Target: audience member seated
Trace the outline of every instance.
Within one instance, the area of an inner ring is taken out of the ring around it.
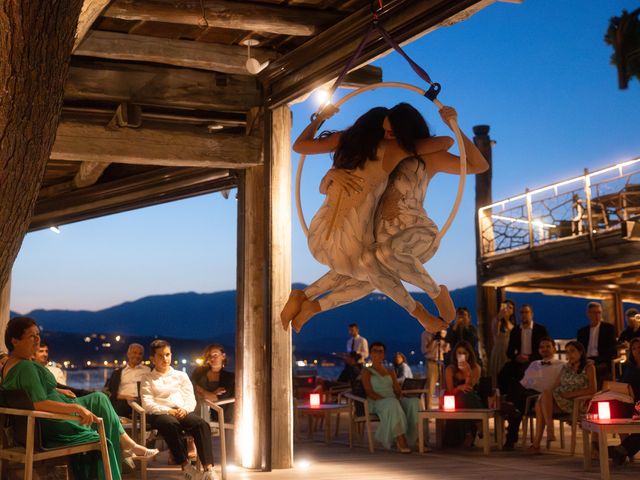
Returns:
[[[462,341],[466,341],[472,346],[476,359],[479,359],[478,346],[478,334],[476,329],[471,323],[471,317],[469,309],[466,307],[458,307],[456,310],[456,319],[448,328],[445,340],[449,345],[453,346]],[[453,362],[455,362],[455,357],[452,357],[452,352],[449,352],[449,354],[445,356],[445,364],[448,365]]]
[[[78,415],[81,422],[54,420],[40,420],[43,443],[45,447],[58,447],[88,442],[97,442],[99,438],[98,433],[92,427],[99,417],[103,419],[108,445],[108,454],[114,480],[121,480],[121,457],[141,457],[150,458],[157,454],[158,450],[150,450],[136,443],[124,432],[118,417],[106,396],[100,392],[95,392],[80,398],[68,397],[56,387],[56,381],[51,372],[32,359],[39,347],[40,339],[40,331],[35,321],[28,317],[15,317],[9,321],[5,334],[5,343],[10,353],[7,361],[2,369],[2,390],[24,390],[30,397],[36,410],[48,412]],[[97,455],[77,455],[71,463],[75,480],[105,479],[101,456]]]
[[[507,352],[511,330],[515,327],[516,323],[515,311],[516,307],[514,302],[510,300],[506,300],[501,305],[500,310],[494,321],[492,326],[493,336],[493,345],[489,361],[488,373],[492,380],[492,387],[495,388],[498,384],[498,375],[504,365],[508,362]]]
[[[542,338],[549,336],[546,327],[539,323],[533,321],[534,315],[531,305],[523,304],[519,309],[521,323],[512,329],[509,336],[509,342],[507,350],[507,356],[510,360],[505,364],[499,373],[498,378],[498,386],[502,392],[509,392],[513,384],[519,382],[523,377],[526,370],[531,362],[540,359],[539,350],[539,345]]]
[[[394,368],[398,382],[401,387],[406,378],[413,378],[413,375],[411,369],[407,363],[406,356],[400,352],[396,352],[394,360],[395,364]]]
[[[452,363],[445,369],[445,377],[446,395],[455,395],[456,409],[464,409],[485,408],[476,390],[479,382],[481,371],[476,359],[472,346],[467,341],[460,341],[452,351]],[[447,420],[445,430],[444,442],[446,446],[453,447],[463,446],[468,448],[473,445],[478,429],[477,422],[469,420]]]
[[[362,382],[369,404],[369,411],[379,416],[380,422],[376,430],[375,438],[388,450],[394,440],[399,451],[403,453],[410,453],[409,444],[415,444],[417,436],[417,415],[419,407],[419,398],[402,398],[401,389],[393,369],[387,370],[384,365],[385,345],[379,342],[373,342],[370,349],[371,366],[363,369],[362,376]]]
[[[41,339],[39,348],[34,356],[34,361],[35,361],[47,369],[52,373],[58,384],[66,385],[67,375],[61,368],[57,366],[55,362],[49,362],[49,346],[45,341]]]
[[[214,402],[225,399],[233,398],[235,394],[235,374],[224,369],[226,362],[226,356],[224,348],[221,344],[212,344],[206,347],[203,356],[205,364],[197,368],[192,372],[191,379],[194,386],[195,394],[197,400],[204,399]],[[234,404],[228,404],[223,406],[225,421],[233,421],[233,410]],[[217,421],[217,413],[211,409],[210,415],[212,420]]]
[[[147,422],[161,434],[168,446],[176,462],[181,465],[183,470],[190,470],[190,464],[185,433],[193,437],[197,448],[197,453],[205,472],[202,480],[212,480],[217,479],[213,470],[214,464],[210,424],[195,413],[196,402],[192,384],[187,374],[171,367],[172,354],[170,345],[167,341],[158,339],[153,341],[150,346],[150,357],[155,369],[144,376],[141,383],[141,397],[142,405],[147,415]]]
[[[150,368],[142,363],[144,356],[144,347],[136,342],[129,345],[127,352],[127,362],[126,366],[115,369],[105,385],[107,391],[115,411],[122,417],[129,417],[132,412],[128,402],[132,400],[139,401],[138,383],[141,382],[143,376],[150,372]]]
[[[620,335],[618,339],[618,343],[629,343],[632,339],[640,337],[640,312],[634,308],[629,308],[626,312],[625,316],[627,320],[627,326]]]
[[[633,390],[637,413],[640,414],[640,336],[631,340],[628,358],[626,363],[621,382],[630,384]],[[620,465],[624,464],[627,458],[633,458],[640,450],[640,434],[635,433],[626,437],[619,446],[613,447],[609,447],[609,454],[615,464]]]
[[[595,366],[587,361],[585,349],[581,343],[576,341],[569,341],[565,347],[567,362],[561,369],[560,374],[552,388],[544,391],[536,404],[536,432],[534,441],[529,450],[533,453],[540,453],[540,446],[545,427],[547,431],[547,450],[555,438],[553,415],[559,413],[570,414],[573,410],[573,399],[577,397],[595,394],[597,390]]]
[[[361,388],[361,376],[363,365],[360,363],[361,357],[357,352],[350,352],[347,354],[338,355],[343,359],[345,364],[343,369],[335,381],[325,379],[321,377],[316,378],[317,386],[313,391],[322,394],[327,393],[331,388],[340,387],[351,388],[352,392],[357,394],[363,392],[358,392]]]
[[[518,382],[512,382],[509,391],[505,393],[507,401],[511,402],[516,409],[507,416],[508,426],[504,450],[513,450],[518,438],[518,433],[520,426],[525,410],[527,397],[549,390],[554,386],[564,363],[555,357],[556,351],[554,339],[544,336],[540,341],[538,351],[541,359],[533,361],[526,370],[522,379]]]
[[[615,335],[615,329],[613,325],[602,321],[602,307],[600,303],[596,302],[590,302],[587,307],[587,314],[590,324],[577,330],[577,341],[583,345],[586,351],[586,355],[589,360],[592,360],[595,365],[597,376],[598,387],[602,386],[602,381],[611,379],[611,368],[612,362],[617,355],[617,345]]]

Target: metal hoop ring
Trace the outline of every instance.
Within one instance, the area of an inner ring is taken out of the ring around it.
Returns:
[[[446,221],[443,226],[439,231],[436,241],[440,240],[448,230],[456,215],[459,209],[464,192],[466,177],[466,154],[463,137],[456,121],[454,121],[450,127],[456,138],[460,155],[460,179],[456,197],[451,211]],[[427,93],[422,89],[413,85],[400,82],[381,82],[360,88],[346,95],[336,102],[334,106],[339,107],[354,97],[365,92],[381,88],[399,88],[415,92],[423,96]],[[302,172],[306,155],[302,154],[300,157],[296,173],[296,190],[295,195],[298,218],[303,231],[307,237],[309,233],[302,209],[300,192],[300,188]],[[439,100],[435,99],[431,101],[440,109],[444,106]]]

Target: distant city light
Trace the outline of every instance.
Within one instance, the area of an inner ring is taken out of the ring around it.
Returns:
[[[200,366],[203,365],[204,361],[202,358],[198,358],[194,361],[196,361],[196,364]]]
[[[305,361],[299,360],[296,363],[296,365],[299,367],[304,367],[306,365]]]
[[[87,361],[86,364],[87,366],[91,366],[92,362],[91,361]]]
[[[119,362],[116,358],[114,361],[115,364],[118,364]]]
[[[176,359],[174,362],[174,365],[178,365],[178,361]]]
[[[108,365],[108,361],[105,360],[103,363],[106,367]]]
[[[120,341],[121,337],[122,336],[118,335],[115,337],[115,341],[118,342]]]
[[[185,365],[187,364],[187,360],[183,358],[182,360],[181,358],[181,362],[184,366]]]
[[[60,234],[60,228],[57,226],[52,226],[51,225],[50,230],[53,232],[57,234]]]
[[[410,353],[411,355],[415,355],[415,351],[412,350]]]
[[[123,360],[122,364],[125,365],[127,364],[127,361],[125,360]]]
[[[85,337],[84,339],[85,343],[89,343],[91,342],[91,338],[89,337]]]
[[[111,343],[107,342],[103,343],[102,342],[102,347],[105,348],[109,348],[111,347]]]

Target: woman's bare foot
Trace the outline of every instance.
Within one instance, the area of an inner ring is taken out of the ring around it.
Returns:
[[[439,314],[445,322],[450,323],[455,319],[456,313],[455,306],[447,288],[445,285],[440,285],[441,290],[439,295],[433,299],[434,302],[438,310]]]
[[[283,328],[285,331],[288,329],[289,323],[291,323],[294,317],[300,312],[302,304],[307,298],[303,290],[292,290],[286,303],[280,315]]]
[[[447,328],[448,324],[440,318],[430,314],[422,304],[416,301],[416,306],[413,312],[410,314],[415,317],[427,332],[431,333],[435,333]]]
[[[293,319],[291,323],[293,329],[298,333],[299,333],[303,325],[313,316],[321,311],[320,305],[318,301],[306,299],[302,304],[299,312]]]
[[[404,435],[399,435],[396,439],[396,445],[399,452],[404,453],[411,453],[411,451],[409,447],[408,446],[406,438]]]

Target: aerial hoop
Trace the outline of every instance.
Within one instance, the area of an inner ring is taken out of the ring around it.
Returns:
[[[436,242],[442,238],[448,230],[456,215],[459,209],[463,195],[466,179],[466,153],[462,134],[458,126],[457,121],[453,121],[450,127],[456,138],[459,150],[460,164],[460,178],[457,193],[452,209],[447,219],[436,237]],[[400,88],[411,91],[426,97],[426,91],[410,84],[399,82],[381,82],[374,84],[362,87],[348,94],[337,101],[334,105],[338,108],[352,98],[362,93],[380,88]],[[296,189],[295,194],[297,212],[299,221],[304,233],[308,237],[309,231],[304,216],[301,203],[300,188],[302,172],[306,155],[300,156],[296,174]],[[437,98],[430,98],[433,103],[440,109],[444,106]]]

